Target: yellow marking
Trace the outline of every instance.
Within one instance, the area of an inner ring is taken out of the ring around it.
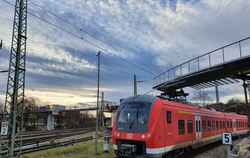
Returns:
[[[184,114],[188,114],[192,115],[192,112],[182,111],[178,111],[178,113]]]

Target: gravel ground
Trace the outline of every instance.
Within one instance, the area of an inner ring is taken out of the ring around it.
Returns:
[[[206,147],[203,152],[200,153],[195,156],[191,157],[192,158],[227,158],[227,154],[228,146],[224,145],[220,145],[220,143],[216,143],[213,147],[208,147],[211,148],[206,151]],[[234,140],[233,143],[234,147],[233,148],[233,153],[238,154],[239,156],[239,158],[250,158],[250,136],[243,138]]]

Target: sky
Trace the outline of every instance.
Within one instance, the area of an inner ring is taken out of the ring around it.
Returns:
[[[38,97],[43,104],[50,104],[75,105],[79,103],[96,101],[97,77],[97,52],[101,51],[100,89],[105,93],[105,100],[118,101],[133,94],[133,75],[136,74],[138,79],[145,82],[138,83],[138,93],[143,94],[151,90],[153,85],[152,79],[158,74],[190,59],[222,46],[249,36],[250,32],[249,8],[250,1],[240,0],[126,0],[29,0],[28,11],[80,37],[79,39],[28,14],[27,66],[26,75],[26,96]],[[14,8],[2,0],[0,0],[0,39],[3,39],[3,47],[0,51],[0,70],[8,69],[13,20]],[[222,102],[234,97],[243,98],[243,89],[240,84],[219,87]],[[0,101],[4,102],[7,80],[7,74],[0,74]],[[194,90],[189,88],[185,89],[190,93],[190,99]],[[150,94],[156,95],[160,92],[154,91]],[[5,0],[14,4],[15,0]],[[212,96],[213,89],[208,89]],[[53,15],[63,18],[66,22]],[[54,13],[49,15],[48,11]],[[91,45],[88,41],[96,46]],[[107,51],[100,50],[101,48]]]

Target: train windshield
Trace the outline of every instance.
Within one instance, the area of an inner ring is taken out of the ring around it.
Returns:
[[[122,104],[119,110],[117,118],[118,123],[125,124],[130,124],[130,126],[135,125],[140,125],[138,124],[144,125],[142,124],[147,124],[148,116],[150,109],[150,107],[151,103],[139,102],[135,102],[131,103],[126,103]]]

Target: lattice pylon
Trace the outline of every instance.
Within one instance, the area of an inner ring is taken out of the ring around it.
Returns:
[[[7,138],[5,136],[1,136],[1,156],[8,157],[12,157],[21,155],[22,139],[23,117],[24,90],[25,84],[26,49],[27,25],[27,0],[16,0],[14,17],[13,28],[13,32],[11,50],[9,66],[8,79],[7,86],[6,97],[3,115],[3,121],[8,123],[9,128]]]

